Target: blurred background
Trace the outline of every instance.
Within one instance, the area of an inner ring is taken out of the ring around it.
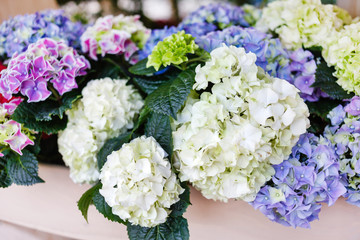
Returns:
[[[0,17],[0,21],[5,20],[12,16],[19,14],[32,13],[42,9],[53,8],[63,8],[69,16],[76,20],[80,20],[84,22],[93,22],[97,17],[111,14],[116,15],[120,13],[128,15],[139,14],[147,27],[156,28],[166,25],[175,25],[186,15],[200,6],[212,2],[226,2],[219,0],[1,0]],[[360,16],[360,0],[321,0],[325,3],[336,3],[340,6],[346,9],[354,16]],[[232,2],[239,5],[247,3],[259,6],[275,0],[228,0],[228,2]]]

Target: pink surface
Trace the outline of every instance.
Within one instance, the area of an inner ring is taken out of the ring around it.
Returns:
[[[79,186],[73,183],[68,177],[68,168],[40,165],[40,176],[46,180],[46,184],[40,184],[30,187],[12,186],[7,189],[0,189],[0,220],[17,224],[38,230],[78,239],[95,240],[118,240],[127,239],[125,226],[110,222],[97,213],[94,207],[90,207],[89,216],[89,224],[82,218],[81,214],[77,209],[76,203],[80,197],[89,187],[88,185]],[[270,221],[258,211],[254,210],[250,205],[241,201],[232,201],[226,204],[205,199],[196,190],[192,189],[191,196],[192,207],[191,205],[186,214],[189,223],[190,233],[190,239],[197,240],[241,239],[246,240],[282,240],[319,239],[334,240],[360,240],[360,208],[347,204],[342,198],[332,207],[324,206],[320,214],[320,221],[313,222],[312,229],[296,229],[285,227]]]

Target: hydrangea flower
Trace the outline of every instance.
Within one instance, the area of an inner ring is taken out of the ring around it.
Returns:
[[[359,145],[360,139],[360,109],[359,105],[360,99],[357,95],[351,99],[351,101],[344,107],[340,105],[332,110],[328,115],[328,117],[331,121],[331,125],[327,126],[325,130],[325,136],[331,140],[338,155],[338,161],[340,165],[340,172],[342,181],[348,190],[344,195],[349,203],[353,204],[360,207],[360,158],[359,160],[360,149]]]
[[[94,80],[88,83],[82,91],[83,98],[79,100],[74,104],[72,109],[68,110],[66,113],[69,119],[66,129],[59,133],[58,143],[60,152],[66,165],[70,167],[70,176],[75,183],[92,183],[98,180],[99,172],[97,165],[96,155],[104,144],[106,140],[117,136],[132,128],[134,123],[134,119],[144,104],[140,94],[130,85],[126,85],[127,80],[113,80],[109,78]]]
[[[181,181],[190,181],[206,197],[212,199],[226,201],[231,198],[252,201],[262,185],[275,173],[272,164],[279,164],[290,155],[291,149],[309,125],[307,106],[298,94],[298,90],[287,81],[271,77],[255,65],[256,55],[252,53],[247,53],[241,48],[223,46],[212,51],[210,60],[203,66],[197,66],[196,71],[194,89],[200,91],[211,88],[211,92],[204,91],[199,97],[195,92],[190,96],[182,109],[173,124],[173,134],[175,165]]]
[[[209,52],[219,47],[223,44],[229,45],[233,45],[237,47],[243,47],[246,51],[255,53],[257,57],[256,64],[261,67],[272,76],[284,79],[295,85],[301,91],[300,96],[307,101],[317,101],[321,96],[323,97],[327,96],[318,88],[314,88],[310,86],[315,82],[315,74],[317,66],[312,53],[301,48],[295,51],[289,51],[283,48],[278,38],[274,38],[270,35],[252,28],[244,28],[236,26],[232,26],[221,31],[217,31],[211,32],[206,35],[197,38],[196,43],[202,48]]]
[[[188,61],[187,54],[194,54],[198,47],[195,43],[194,38],[189,34],[185,34],[185,31],[180,31],[179,33],[173,34],[157,44],[154,48],[152,52],[148,57],[148,61],[146,66],[149,67],[153,66],[157,71],[162,66],[168,66],[172,64],[179,65],[184,62]]]
[[[138,58],[131,58],[135,52],[143,47],[150,33],[149,29],[145,28],[139,20],[140,16],[129,16],[119,15],[115,17],[110,15],[98,19],[93,26],[88,27],[81,37],[81,41],[82,51],[89,54],[91,59],[98,60],[97,54],[104,56],[107,54],[124,55],[125,59],[130,61],[130,63],[136,63]]]
[[[360,22],[345,26],[343,30],[335,34],[330,38],[329,37],[327,45],[324,49],[322,53],[326,62],[330,66],[335,66],[335,71],[334,75],[338,78],[337,83],[345,90],[349,92],[353,92],[357,95],[360,95],[360,77],[358,73],[360,70],[360,59],[359,55],[360,51]]]
[[[275,174],[272,178],[258,193],[255,199],[251,204],[258,209],[271,220],[282,224],[288,226],[310,228],[310,222],[318,218],[321,207],[321,203],[327,203],[329,206],[334,204],[339,197],[347,191],[340,180],[339,169],[339,164],[336,160],[337,156],[334,149],[329,141],[321,137],[319,138],[312,134],[303,134],[293,149],[289,159],[275,166]]]
[[[75,77],[87,74],[84,71],[90,67],[89,62],[82,56],[78,55],[76,51],[61,41],[57,41],[47,38],[43,38],[34,43],[29,45],[28,49],[24,52],[19,54],[14,54],[8,65],[7,69],[1,72],[0,85],[0,92],[5,98],[9,99],[15,94],[20,93],[28,98],[28,102],[38,102],[47,99],[51,94],[48,88],[48,82],[52,83],[52,87],[61,95],[77,87]]]
[[[99,193],[104,197],[106,202],[112,209],[112,213],[119,216],[122,220],[128,220],[130,223],[144,227],[152,227],[165,222],[167,217],[171,213],[170,206],[180,200],[179,196],[184,190],[180,185],[175,174],[171,170],[170,161],[166,158],[167,154],[156,141],[153,137],[149,137],[141,136],[122,146],[120,150],[112,152],[107,158],[106,162],[101,170],[100,179],[102,186]]]
[[[303,47],[308,48],[316,46],[324,46],[327,38],[331,38],[334,33],[345,25],[351,23],[351,16],[344,10],[334,5],[329,4],[323,5],[320,0],[279,0],[271,3],[263,9],[262,17],[257,23],[256,27],[263,31],[273,31],[279,35],[279,37],[286,48],[294,50]]]
[[[213,3],[201,7],[195,11],[191,13],[180,23],[179,28],[183,30],[195,37],[201,36],[213,31],[226,28],[234,25],[248,27],[249,23],[245,19],[247,15],[241,7],[236,6],[226,3]]]
[[[178,30],[176,27],[172,26],[173,27],[167,27],[167,26],[162,29],[156,29],[151,31],[151,35],[150,36],[147,40],[144,46],[138,53],[139,58],[140,60],[144,59],[149,56],[152,52],[154,48],[158,43],[158,42],[162,41],[167,37],[178,32]]]
[[[3,22],[0,26],[0,56],[4,59],[12,57],[15,52],[19,54],[25,51],[30,44],[36,42],[42,38],[51,38],[55,40],[63,40],[67,45],[80,50],[80,43],[79,38],[85,30],[83,25],[79,22],[72,22],[68,17],[64,16],[64,12],[61,10],[48,10],[26,15],[20,15]]]
[[[9,100],[5,99],[4,97],[0,95],[0,151],[4,148],[8,146],[14,151],[21,155],[22,155],[22,150],[28,145],[34,145],[33,137],[28,129],[22,127],[20,123],[10,119],[10,117],[14,112],[16,108],[23,100],[19,97],[14,97]],[[0,152],[0,157],[4,155]]]

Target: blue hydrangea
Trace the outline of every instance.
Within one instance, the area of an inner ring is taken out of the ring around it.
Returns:
[[[302,98],[308,101],[316,101],[321,97],[327,97],[327,95],[318,88],[312,88],[311,85],[315,82],[316,63],[311,52],[301,49],[294,51],[288,51],[283,48],[279,39],[267,34],[253,28],[244,28],[237,26],[232,26],[220,31],[214,31],[202,36],[200,36],[196,39],[196,43],[202,48],[209,52],[223,44],[246,48],[244,49],[248,52],[252,52],[256,54],[257,58],[256,64],[264,69],[271,75],[288,81],[296,86],[300,90],[300,94]]]
[[[3,22],[0,26],[0,58],[5,59],[9,58],[16,52],[20,53],[25,51],[29,45],[29,44],[34,43],[41,38],[52,38],[55,40],[64,40],[67,45],[80,50],[80,42],[79,38],[84,31],[84,26],[79,22],[73,22],[65,16],[63,10],[48,10],[33,14],[25,15],[20,15]]]
[[[351,100],[344,108],[341,104],[328,113],[328,117],[332,123],[325,128],[325,135],[333,144],[337,154],[339,155],[338,160],[340,167],[341,180],[348,190],[344,195],[349,203],[360,207],[360,98],[356,96],[351,99]]]
[[[297,144],[293,149],[289,159],[278,165],[274,166],[275,174],[271,180],[259,191],[255,199],[251,204],[258,209],[271,220],[282,224],[286,226],[309,228],[311,221],[317,219],[322,205],[320,203],[334,204],[337,199],[347,191],[340,179],[339,170],[339,164],[336,160],[337,156],[332,145],[327,139],[313,135],[308,133],[301,136]]]
[[[166,27],[162,29],[156,29],[151,31],[151,34],[144,46],[138,53],[139,54],[139,58],[140,60],[144,59],[151,54],[154,48],[158,43],[159,42],[163,40],[167,37],[179,31],[177,27],[171,26],[173,27]]]
[[[202,36],[210,32],[217,30],[226,28],[230,26],[238,26],[249,27],[250,25],[246,20],[246,14],[242,7],[235,6],[227,3],[215,3],[211,4],[205,5],[195,11],[189,14],[181,23],[179,27],[195,37]]]

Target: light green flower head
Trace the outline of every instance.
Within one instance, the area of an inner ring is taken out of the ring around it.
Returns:
[[[181,31],[166,38],[155,46],[151,54],[148,58],[147,67],[153,66],[157,71],[162,66],[167,66],[171,64],[179,65],[184,62],[188,61],[187,54],[194,54],[198,46],[193,39],[196,39],[189,34],[185,34],[185,31]]]
[[[324,48],[322,53],[325,60],[329,66],[334,66],[336,71],[334,74],[338,79],[337,83],[345,90],[349,92],[354,92],[356,95],[360,95],[360,54],[360,22],[356,22],[352,24],[345,26],[345,28],[336,34],[331,38],[328,39],[328,45]]]

